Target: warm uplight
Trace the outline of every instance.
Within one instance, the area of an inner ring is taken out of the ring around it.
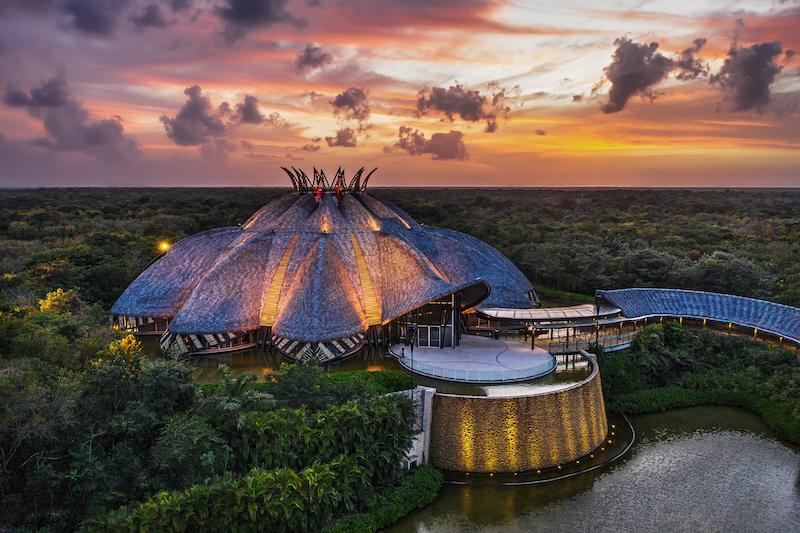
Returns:
[[[327,221],[323,221],[321,225],[321,232],[326,234],[329,233],[330,230],[329,225]]]
[[[157,245],[158,249],[162,252],[166,252],[170,249],[171,245],[168,241],[167,241],[161,240],[163,241],[159,241]]]

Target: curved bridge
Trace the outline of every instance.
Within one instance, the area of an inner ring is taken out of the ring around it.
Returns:
[[[800,308],[793,307],[762,300],[724,294],[676,289],[638,288],[612,290],[597,290],[596,297],[598,304],[609,304],[620,309],[625,318],[636,319],[655,317],[677,317],[706,320],[753,328],[759,332],[764,332],[796,344],[800,344]]]

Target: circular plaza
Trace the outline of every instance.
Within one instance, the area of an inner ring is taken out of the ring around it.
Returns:
[[[530,344],[514,338],[495,339],[488,337],[473,335],[462,335],[458,346],[451,349],[427,346],[411,346],[395,345],[391,347],[391,352],[406,369],[422,375],[443,380],[473,383],[503,383],[527,380],[548,374],[556,368],[556,358],[543,348],[536,346],[532,350]]]

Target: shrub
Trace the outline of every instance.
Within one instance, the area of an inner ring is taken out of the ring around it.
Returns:
[[[775,401],[761,397],[751,392],[733,389],[693,389],[671,386],[652,389],[641,390],[614,398],[607,405],[611,411],[639,414],[658,412],[701,405],[730,405],[744,408],[752,411],[759,415],[770,429],[781,439],[800,446],[800,424],[793,415],[787,402]]]
[[[647,382],[640,368],[627,351],[603,353],[600,365],[602,372],[602,380],[604,395],[607,399],[638,390],[646,386]]]
[[[268,382],[258,383],[256,376],[248,375],[235,379],[230,379],[228,368],[220,364],[223,380],[219,383],[198,386],[205,397],[219,394],[218,390],[234,388],[240,396],[246,391],[253,391],[270,394],[280,406],[303,407],[311,411],[324,409],[333,404],[366,397],[382,395],[402,390],[413,388],[413,381],[409,373],[397,370],[384,370],[372,372],[363,370],[340,372],[326,374],[317,366],[305,364],[285,364],[281,365],[280,370],[271,376]]]
[[[323,409],[332,404],[344,402],[352,399],[384,394],[413,387],[411,377],[407,373],[394,370],[374,372],[356,371],[326,374],[318,366],[307,364],[282,364],[278,372],[271,375],[269,381],[262,385],[263,389],[273,395],[280,404],[292,407],[304,406],[311,410]]]
[[[245,471],[252,467],[273,468],[283,466],[302,468],[317,460],[325,463],[338,454],[364,453],[377,463],[376,483],[392,482],[398,473],[402,456],[410,445],[413,411],[410,400],[401,396],[383,396],[332,406],[325,410],[310,413],[304,409],[279,409],[271,411],[249,413],[243,418],[239,432],[240,443],[235,445],[237,470]]]
[[[413,388],[413,382],[412,377],[409,373],[398,370],[388,370],[374,371],[356,370],[358,371],[341,372],[330,374],[326,377],[334,384],[341,385],[347,383],[355,384],[361,395],[379,395]]]
[[[779,437],[792,443],[800,443],[800,365],[795,354],[744,337],[715,334],[708,330],[690,330],[673,322],[648,326],[637,335],[630,350],[605,355],[601,363],[605,396],[610,410],[634,413],[645,413],[705,404],[736,405],[756,412]]]
[[[230,453],[230,449],[217,431],[205,422],[201,416],[179,413],[168,418],[150,452],[154,466],[165,481],[166,487],[181,487],[204,482],[213,479],[227,469]]]
[[[317,462],[298,472],[288,468],[270,470],[254,469],[245,477],[235,480],[227,480],[209,485],[195,485],[184,491],[162,492],[140,504],[123,508],[84,524],[85,531],[134,532],[148,531],[171,532],[237,531],[242,532],[295,532],[318,531],[332,518],[355,508],[359,495],[372,490],[369,473],[372,466],[369,458],[362,454],[338,456],[328,463]]]
[[[429,465],[424,465],[413,471],[385,500],[366,512],[347,517],[324,529],[324,533],[371,533],[390,525],[411,512],[428,504],[436,498],[443,482],[443,476],[441,472]]]

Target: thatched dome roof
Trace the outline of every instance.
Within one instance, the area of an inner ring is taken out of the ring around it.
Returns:
[[[485,243],[456,231],[421,226],[399,208],[360,189],[356,190],[300,191],[281,196],[260,209],[243,226],[219,228],[194,235],[179,242],[149,267],[124,292],[111,310],[117,316],[169,317],[169,331],[181,334],[198,334],[253,330],[261,326],[270,326],[276,335],[301,341],[318,341],[339,338],[363,332],[373,324],[384,324],[430,301],[461,290],[464,306],[529,307],[530,282],[507,258]]]

